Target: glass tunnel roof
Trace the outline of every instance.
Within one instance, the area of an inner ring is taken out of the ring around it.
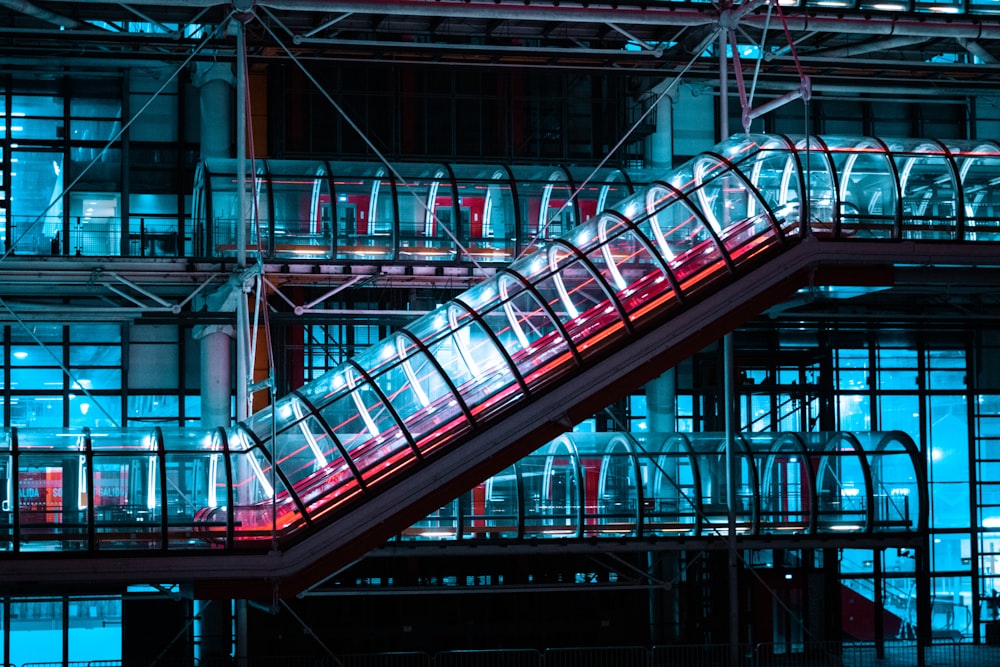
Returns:
[[[741,168],[754,188],[772,189],[778,205],[799,206],[797,197],[804,184],[788,182],[808,175],[814,195],[808,203],[814,223],[827,225],[817,231],[839,237],[857,234],[878,238],[977,240],[996,233],[991,198],[995,185],[986,178],[996,167],[999,146],[992,142],[949,142],[833,137],[804,140],[767,136],[738,136],[666,176],[649,170],[631,171],[550,166],[403,163],[392,167],[368,162],[255,160],[257,225],[252,226],[247,250],[269,258],[357,261],[508,263],[540,242],[554,240],[651,183],[693,194],[705,220],[719,227],[718,214],[704,198],[715,195],[709,183],[725,164],[754,160],[749,170]],[[195,227],[205,230],[202,253],[213,256],[235,255],[238,205],[235,159],[204,159],[195,178]],[[705,187],[691,187],[696,177]]]
[[[1000,152],[994,144],[833,138],[796,139],[753,135],[734,137],[603,210],[589,221],[526,253],[488,279],[228,431],[131,433],[12,431],[5,433],[9,464],[7,510],[16,484],[20,501],[8,531],[8,545],[17,551],[35,539],[62,541],[93,549],[117,548],[125,527],[125,548],[141,548],[154,534],[157,548],[265,548],[274,541],[287,544],[360,507],[385,489],[404,484],[412,471],[433,466],[437,457],[474,444],[477,436],[546,393],[566,389],[591,364],[621,350],[695,304],[807,239],[982,242],[998,240],[997,185],[1000,181]],[[900,434],[770,435],[741,436],[740,527],[750,532],[909,529],[924,511],[922,472],[911,443]],[[608,517],[587,507],[617,484],[627,532],[714,531],[720,494],[705,483],[720,446],[708,436],[678,435],[640,451],[623,439],[599,445],[573,434],[514,467],[526,486],[526,465],[568,471],[578,490],[558,510],[576,535]],[[765,484],[777,464],[798,472],[796,509],[775,510]],[[553,519],[551,513],[531,524],[533,494],[517,502],[516,530],[522,533]],[[591,471],[590,453],[601,449],[602,472]],[[504,474],[487,484],[510,483]]]
[[[716,481],[725,477],[725,435],[716,433],[679,434],[649,434],[640,441],[620,433],[569,433],[560,437],[402,532],[399,540],[510,538],[709,536],[728,535],[729,521],[725,488]],[[918,449],[905,433],[759,433],[738,438],[736,460],[740,470],[734,527],[738,533],[749,535],[917,530],[926,519]]]
[[[619,170],[533,165],[406,163],[391,166],[367,162],[255,160],[256,208],[259,224],[253,227],[247,249],[270,258],[300,259],[418,261],[508,262],[535,238],[548,239],[591,218],[608,205],[635,190],[627,174]],[[237,252],[236,224],[239,210],[235,159],[203,159],[196,174],[194,203],[195,227],[206,230],[202,255],[231,256]]]
[[[270,532],[270,519],[263,506],[237,513],[232,523],[223,507],[242,491],[224,484],[221,431],[176,430],[62,431],[37,429],[6,429],[0,452],[15,457],[20,500],[15,520],[0,535],[0,546],[4,551],[41,552],[53,550],[212,549],[249,535],[241,530],[246,520],[257,520],[256,531]],[[405,530],[397,538],[403,540],[511,538],[718,536],[729,532],[725,488],[716,482],[725,476],[725,436],[712,433],[644,434],[642,441],[622,433],[566,433]],[[926,524],[926,501],[919,452],[910,438],[901,432],[845,433],[769,433],[738,436],[736,455],[740,475],[734,529],[746,535],[914,531]],[[271,494],[267,471],[246,459],[248,482],[262,485],[261,495]],[[324,456],[317,447],[309,455]]]

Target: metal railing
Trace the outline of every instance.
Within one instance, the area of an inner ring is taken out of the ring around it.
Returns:
[[[196,667],[725,667],[731,664],[730,645],[678,645],[599,647],[568,647],[539,650],[529,649],[461,650],[436,652],[400,652],[313,657],[259,657],[240,660],[226,658],[198,661]],[[742,645],[738,647],[739,667],[912,667],[919,664],[917,643],[913,641],[891,641],[879,646],[871,642],[824,642]],[[924,664],[930,667],[982,667],[1000,664],[1000,647],[958,642],[936,642],[923,648]],[[156,662],[155,667],[180,667],[191,663]],[[98,663],[69,663],[69,667],[96,667]],[[50,667],[33,664],[21,667]],[[62,663],[50,663],[55,667]]]

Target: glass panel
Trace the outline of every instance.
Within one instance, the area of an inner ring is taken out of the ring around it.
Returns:
[[[969,535],[946,534],[942,533],[933,535],[931,547],[931,571],[960,571],[968,568],[969,562],[963,563],[963,559],[968,559],[971,553],[969,546]]]
[[[880,428],[886,430],[899,430],[915,438],[919,437],[920,431],[920,401],[917,395],[907,395],[891,394],[889,395],[879,395],[877,400],[878,410],[878,423]]]
[[[12,600],[10,607],[10,659],[13,664],[24,664],[38,662],[63,663],[62,639],[63,619],[61,600],[34,600],[30,601]]]
[[[694,293],[709,284],[711,278],[722,275],[726,269],[721,250],[705,224],[686,200],[680,201],[671,190],[660,187],[653,187],[645,193],[645,210],[649,215],[661,253],[684,293]]]
[[[25,551],[45,551],[87,548],[87,474],[83,455],[30,453],[24,452],[18,460],[18,473],[19,519],[21,530],[20,550]]]
[[[160,442],[155,431],[148,429],[122,429],[115,427],[103,429],[94,429],[90,431],[91,443],[91,448],[95,453],[110,452],[118,453],[125,452],[139,452],[158,451]]]
[[[518,202],[522,227],[521,237],[526,245],[556,238],[576,226],[576,207],[570,199],[573,190],[566,181],[566,174],[560,168],[519,166],[512,169],[518,189]]]
[[[819,530],[823,532],[834,531],[844,531],[857,532],[865,529],[867,525],[867,506],[869,489],[864,476],[862,463],[859,454],[845,441],[833,441],[819,462],[816,474],[818,501],[817,513]]]
[[[843,233],[866,238],[886,238],[895,236],[894,226],[897,209],[897,186],[888,157],[881,145],[871,140],[844,140],[837,142],[829,142],[840,181],[839,197]]]
[[[435,364],[430,361],[426,353],[405,336],[398,335],[379,345],[391,344],[395,351],[396,363],[369,371],[384,395],[390,398],[392,407],[421,452],[425,454],[472,428],[452,391],[444,380]],[[359,358],[360,363],[371,357],[366,353]]]
[[[106,664],[110,661],[121,660],[122,656],[123,633],[122,602],[121,598],[80,599],[70,598],[68,606],[68,662],[91,662],[95,664]]]
[[[58,152],[34,151],[15,149],[10,159],[17,163],[17,169],[11,175],[9,209],[12,249],[16,254],[51,254],[63,231],[63,198],[51,199],[51,193],[63,191],[63,155]]]
[[[385,168],[378,165],[363,165],[337,162],[329,167],[334,181],[334,193],[336,197],[335,222],[337,257],[341,259],[383,259],[393,257],[395,249],[395,219],[393,199],[393,186]]]
[[[931,631],[939,636],[956,637],[968,632],[971,619],[971,581],[969,577],[950,576],[932,577],[931,585],[932,589],[931,602]]]
[[[120,366],[122,357],[120,345],[71,345],[69,349],[70,359],[70,365],[74,367],[87,366]],[[116,333],[116,337],[121,335]]]
[[[407,529],[400,535],[403,540],[419,540],[458,539],[460,522],[458,507],[461,502],[468,502],[464,500],[455,499]],[[463,532],[464,536],[478,537],[463,526]]]
[[[161,543],[160,516],[160,501],[161,497],[159,460],[155,454],[134,453],[128,456],[96,455],[93,460],[94,469],[93,473],[95,537],[98,549],[157,549]]]
[[[541,279],[535,278],[535,287],[563,323],[566,331],[576,349],[586,356],[591,354],[620,339],[625,332],[619,311],[609,300],[606,291],[607,287],[600,278],[595,277],[591,269],[572,252],[563,246],[554,244],[547,246],[546,251],[550,275]]]
[[[927,385],[930,390],[964,390],[966,386],[966,365],[965,352],[961,350],[929,350],[927,357]]]
[[[321,415],[333,430],[335,435],[368,484],[376,482],[397,466],[397,470],[416,461],[415,454],[392,415],[376,392],[351,369],[346,369],[343,374],[352,391],[330,402],[320,410]]]
[[[179,417],[180,401],[179,396],[153,395],[141,395],[129,394],[127,407],[128,423],[124,426],[133,427],[143,424],[154,424],[177,425]]]
[[[575,198],[576,204],[580,212],[580,224],[584,224],[596,218],[597,214],[624,199],[632,193],[626,182],[624,175],[619,170],[604,168],[594,170],[588,168],[570,167],[568,171],[576,187]]]
[[[10,374],[12,388],[18,391],[43,390],[60,390],[63,386],[63,371],[59,368],[54,367],[46,369],[40,368],[25,369],[13,368]]]
[[[868,461],[872,471],[876,526],[879,531],[899,529],[916,530],[919,512],[917,483],[913,476],[913,464],[909,453],[899,441],[888,440],[877,447],[866,445]]]
[[[407,327],[424,343],[456,387],[470,410],[477,419],[482,419],[500,409],[505,408],[523,396],[506,359],[482,325],[463,309],[454,305],[445,305],[432,316],[420,319]]]
[[[495,278],[482,282],[459,295],[458,299],[472,310],[477,312],[483,314],[492,309],[502,301],[502,296],[498,287],[499,275]]]
[[[16,500],[15,493],[20,492],[14,478],[13,462],[11,456],[3,452],[0,456],[0,551],[10,551],[13,547],[13,533],[14,511]]]
[[[517,234],[514,201],[509,174],[502,166],[483,166],[455,165],[452,169],[456,176],[460,217],[463,223],[467,221],[466,236],[462,238],[473,260],[485,262],[508,262],[514,258]]]
[[[525,529],[527,537],[570,537],[579,535],[580,489],[577,480],[577,462],[566,443],[555,443],[540,450],[522,462],[522,470],[525,475],[527,504],[525,510]]]
[[[468,230],[471,224],[471,210],[459,206],[453,192],[449,172],[441,165],[402,165],[397,169],[404,180],[397,185],[399,216],[398,254],[400,259],[427,261],[451,260],[455,257],[456,249],[453,239],[469,238]]]
[[[108,324],[97,322],[89,322],[85,324],[68,324],[69,338],[73,343],[109,343],[113,346],[121,339],[121,326],[117,324]],[[116,357],[120,360],[120,353],[113,347],[109,349],[96,347],[92,348],[81,347],[81,350],[94,349],[94,358],[103,359]],[[87,362],[103,364],[115,362]]]
[[[919,239],[957,239],[958,187],[951,162],[942,146],[931,143],[923,143],[915,146],[895,145],[889,147],[895,151],[901,151],[893,156],[899,176],[901,194],[903,237]]]
[[[275,239],[278,237],[273,225],[273,211],[271,205],[272,199],[270,195],[271,183],[267,170],[268,164],[264,163],[258,166],[257,174],[255,179],[251,178],[247,185],[246,205],[248,209],[242,219],[248,226],[246,233],[248,241],[248,251],[258,251],[268,257],[273,256]],[[233,198],[238,202],[238,190]],[[248,176],[253,173],[248,166]],[[238,211],[238,204],[234,204],[234,208]],[[238,225],[241,218],[235,218]],[[233,183],[237,184],[234,178]]]
[[[211,208],[212,218],[208,222],[207,228],[212,234],[211,241],[214,245],[209,249],[212,256],[217,256],[226,252],[231,252],[236,249],[231,246],[236,242],[238,221],[242,218],[238,209],[235,176],[228,174],[215,174],[209,177],[209,190],[212,194]]]
[[[518,490],[518,476],[514,469],[522,466],[518,463],[476,487],[469,495],[469,505],[472,509],[470,521],[463,524],[463,536],[479,537],[515,538],[518,534],[518,519],[521,514]]]
[[[599,249],[589,252],[587,257],[600,273],[605,283],[611,286],[623,308],[634,323],[638,323],[648,314],[663,315],[665,305],[675,300],[675,293],[665,277],[665,268],[649,249],[649,240],[627,227],[626,223],[616,216],[605,215],[598,220],[598,236],[603,242]],[[649,230],[648,221],[643,223],[645,230]]]
[[[293,396],[279,404],[279,412],[291,411],[296,417],[296,422],[279,433],[274,443],[275,455],[283,474],[308,510],[314,507],[318,511],[330,508],[336,499],[344,500],[360,490],[359,482],[342,455],[340,450],[318,418],[312,415],[304,415],[304,406]]]
[[[690,533],[694,531],[700,510],[698,504],[700,491],[696,488],[693,460],[679,439],[675,438],[663,448],[662,454],[648,453],[640,457],[640,470],[643,483],[643,533],[649,535],[665,535]]]
[[[965,397],[929,396],[928,401],[928,477],[930,483],[932,508],[930,519],[932,528],[968,527],[970,523],[970,488],[968,482],[970,477]]]
[[[997,7],[994,0],[968,0],[968,6],[971,13],[982,14],[996,14],[1000,13],[1000,7]],[[954,2],[958,0],[945,0],[945,2]],[[937,0],[933,0],[935,3],[940,4]]]
[[[301,258],[331,258],[333,251],[333,235],[329,181],[325,174],[325,168],[318,164],[279,160],[271,160],[267,162],[270,179],[271,195],[273,201],[274,251],[276,257]]]
[[[178,225],[178,214],[176,210],[176,198],[153,194],[137,194],[133,192],[130,196],[130,215],[128,223],[129,243],[129,255],[146,257],[181,256],[188,254],[184,240],[191,240],[189,235],[187,239],[182,238]],[[137,162],[134,157],[132,165]]]
[[[956,152],[955,156],[963,191],[965,211],[965,238],[971,241],[1000,239],[1000,184],[994,176],[1000,169],[1000,148],[993,144],[985,142],[968,150]]]
[[[756,196],[767,205],[776,218],[777,225],[787,233],[796,232],[801,212],[801,194],[799,188],[797,157],[803,159],[801,153],[797,156],[783,139],[776,138],[763,138],[760,148],[745,158],[738,153],[729,157],[738,163],[738,167],[756,191]],[[813,180],[811,193],[814,198],[823,191],[821,185],[825,170],[817,163],[821,173],[809,175]],[[753,198],[748,196],[746,212],[748,216],[760,215],[764,211]],[[771,233],[761,226],[760,233]]]
[[[619,444],[614,453],[595,452],[593,456],[580,456],[585,492],[585,533],[598,536],[637,536],[638,489],[632,455]]]
[[[693,170],[697,187],[693,190],[694,198],[710,227],[720,239],[726,252],[734,262],[746,261],[755,254],[775,242],[777,238],[769,214],[755,192],[749,189],[745,181],[715,157],[706,156],[695,159]]]
[[[264,177],[266,162],[258,162],[258,174],[255,178],[248,165],[245,187],[245,211],[239,211],[239,188],[236,179],[236,164],[234,160],[213,160],[210,167],[212,174],[210,178],[211,205],[212,218],[206,228],[209,255],[215,256],[232,256],[237,252],[238,225],[247,220],[248,250],[257,250],[258,246],[265,256],[270,256],[271,224],[267,182]]]
[[[835,350],[837,369],[837,388],[843,391],[850,390],[856,391],[868,388],[869,376],[868,372],[869,362],[869,355],[867,349],[854,349],[843,348]]]
[[[70,389],[83,390],[81,389],[94,390],[120,390],[122,386],[122,373],[120,369],[79,368],[72,371],[76,379]]]
[[[161,427],[157,430],[163,433],[163,443],[167,452],[213,452],[218,451],[222,448],[216,442],[219,437],[218,430],[195,427],[189,428],[176,428]]]
[[[302,525],[305,521],[302,513],[281,477],[274,473],[267,453],[258,446],[231,456],[234,481],[233,519],[235,527],[235,539],[242,541],[258,541],[270,539],[273,534],[282,534]]]
[[[574,363],[568,343],[556,327],[547,311],[541,304],[535,294],[526,290],[521,282],[504,273],[499,276],[499,291],[505,301],[501,308],[484,314],[484,321],[500,338],[516,365],[521,376],[531,385],[541,385],[549,383],[573,367]],[[533,258],[531,264],[546,264],[542,258]]]
[[[760,484],[761,505],[760,512],[763,530],[769,531],[804,532],[809,528],[813,513],[811,491],[808,486],[811,475],[807,467],[810,463],[798,442],[791,438],[773,447],[769,447],[765,439],[758,448],[757,461]]]
[[[167,511],[162,514],[168,529],[168,548],[208,548],[213,545],[224,543],[226,517],[220,509],[228,505],[228,482],[224,475],[224,465],[221,459],[222,454],[198,454],[168,452],[165,457]]]
[[[810,195],[809,210],[810,219],[808,223],[813,234],[821,238],[839,234],[839,212],[838,208],[839,194],[834,185],[833,166],[824,146],[818,140],[813,139],[808,142],[801,140],[796,144],[799,159],[806,171],[805,180]],[[799,177],[798,173],[790,173],[791,178]]]
[[[120,151],[105,151],[106,158],[99,162],[100,169],[91,168],[77,186],[83,191],[75,191],[69,194],[69,226],[70,252],[76,255],[101,256],[117,256],[121,254],[121,239],[120,196],[118,192],[97,191],[97,188],[118,187],[120,170]],[[82,170],[84,165],[74,164],[75,169]],[[88,163],[94,156],[86,156]]]

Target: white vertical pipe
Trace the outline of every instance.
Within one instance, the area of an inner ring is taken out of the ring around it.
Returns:
[[[238,203],[239,215],[237,233],[237,271],[241,272],[246,268],[247,226],[253,220],[248,214],[246,186],[247,175],[246,162],[247,158],[246,151],[247,121],[246,117],[247,75],[245,63],[245,27],[242,21],[237,19],[232,21],[237,33],[236,94],[236,148]],[[238,297],[236,307],[237,391],[236,420],[245,420],[248,415],[249,348],[247,300],[245,294],[241,293]]]

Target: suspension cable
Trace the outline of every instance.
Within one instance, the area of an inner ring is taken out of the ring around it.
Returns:
[[[430,215],[461,252],[467,257],[476,269],[485,275],[485,271],[475,258],[461,242],[449,226],[439,219],[434,212],[401,175],[396,168],[365,134],[361,128],[319,83],[316,79],[304,66],[301,62],[280,39],[266,22],[257,17],[258,21],[277,44],[314,85],[323,96],[375,154],[391,173],[398,183],[414,197],[426,215]],[[275,18],[266,7],[261,7],[271,18]]]

